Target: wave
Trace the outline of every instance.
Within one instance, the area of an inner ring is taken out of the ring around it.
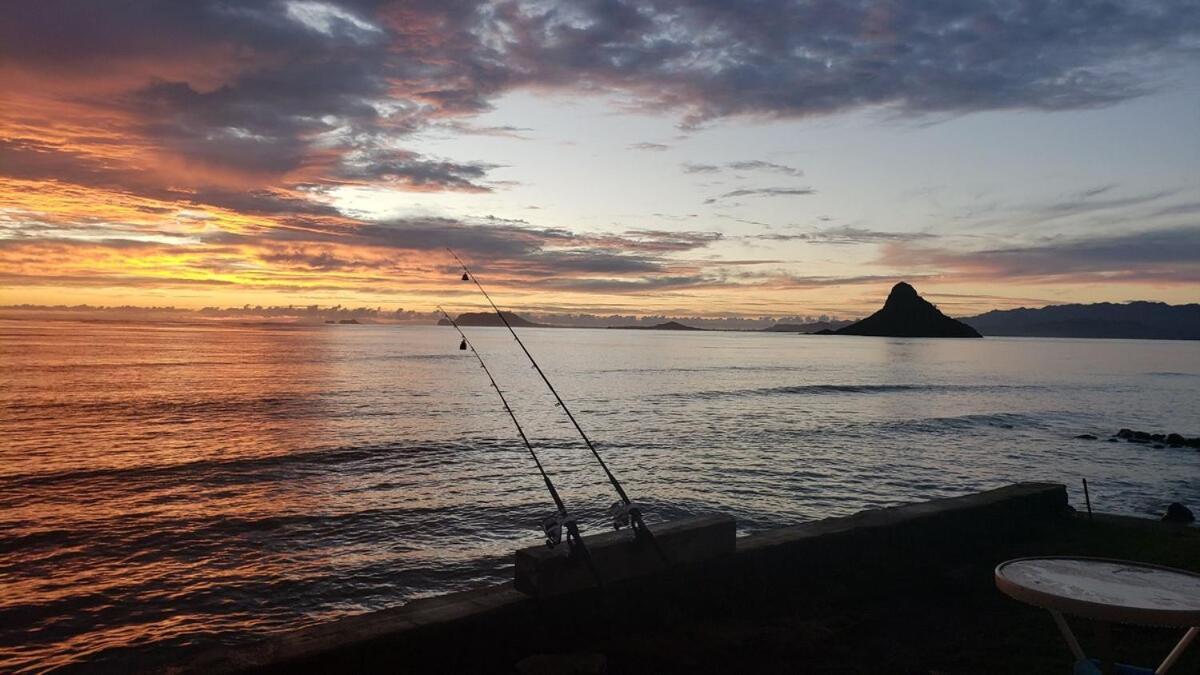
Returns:
[[[521,449],[516,441],[489,439],[464,440],[454,442],[411,442],[329,447],[275,454],[221,459],[207,459],[167,464],[96,468],[0,476],[0,485],[6,489],[44,488],[77,482],[93,485],[114,484],[137,484],[149,480],[185,480],[216,485],[235,482],[267,482],[278,479],[282,469],[290,473],[302,473],[306,470],[324,471],[331,467],[418,453],[437,455],[471,450],[504,449]]]
[[[943,417],[932,417],[882,422],[874,422],[869,425],[878,429],[894,432],[918,433],[935,435],[941,433],[961,431],[974,428],[987,427],[1007,429],[1044,429],[1055,428],[1065,420],[1077,417],[1077,413],[1058,411],[1043,411],[1036,413],[1005,413],[973,414]]]
[[[694,399],[716,399],[721,398],[786,395],[839,395],[862,394],[881,394],[911,392],[944,392],[1034,388],[1034,385],[953,385],[931,384],[817,384],[813,385],[792,385],[772,387],[729,390],[713,390],[694,392],[675,392],[663,395],[664,397]]]

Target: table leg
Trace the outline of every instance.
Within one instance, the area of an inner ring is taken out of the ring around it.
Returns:
[[[1055,610],[1048,610],[1051,614],[1054,620],[1067,643],[1070,650],[1077,661],[1087,659],[1077,640],[1062,614]]]
[[[1101,670],[1106,675],[1111,675],[1115,667],[1115,660],[1111,636],[1111,625],[1105,621],[1096,621],[1094,625],[1096,638],[1097,653],[1101,662]]]
[[[1200,627],[1191,627],[1185,634],[1166,658],[1155,671],[1155,675],[1164,675],[1178,660],[1186,650],[1193,639],[1200,634]]]

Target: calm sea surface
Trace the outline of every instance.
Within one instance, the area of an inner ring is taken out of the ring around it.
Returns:
[[[412,598],[506,579],[513,549],[540,541],[535,525],[553,507],[484,375],[450,328],[378,326],[216,326],[0,321],[0,671],[142,666],[220,643],[237,643],[313,622],[400,604]],[[720,510],[735,515],[743,532],[897,503],[963,494],[1019,480],[1065,481],[1080,506],[1079,478],[1088,477],[1094,505],[1102,510],[1157,517],[1172,499],[1200,507],[1200,452],[1073,439],[1082,432],[1106,437],[1122,427],[1200,436],[1200,343],[1047,339],[925,340],[726,333],[530,329],[521,333],[631,495],[657,520]],[[467,329],[500,381],[585,531],[601,532],[613,492],[510,338],[498,328]]]

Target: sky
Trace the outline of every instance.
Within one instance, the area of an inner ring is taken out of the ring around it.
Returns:
[[[467,310],[480,306],[444,249],[453,247],[506,307],[527,311],[695,316],[861,316],[877,307],[893,283],[905,279],[953,316],[1019,306],[1143,299],[1179,303],[1200,301],[1200,2],[1171,0],[1109,2],[1034,0],[954,1],[462,2],[41,0],[6,4],[0,27],[0,304],[210,306],[342,304],[429,311],[439,304]]]

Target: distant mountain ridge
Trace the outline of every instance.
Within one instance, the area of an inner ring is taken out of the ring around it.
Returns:
[[[1010,310],[995,310],[965,319],[985,335],[1000,336],[1195,340],[1200,339],[1200,304],[1172,305],[1159,302],[1134,301],[1127,303],[1107,303],[1055,305],[1039,308],[1022,308]]]

